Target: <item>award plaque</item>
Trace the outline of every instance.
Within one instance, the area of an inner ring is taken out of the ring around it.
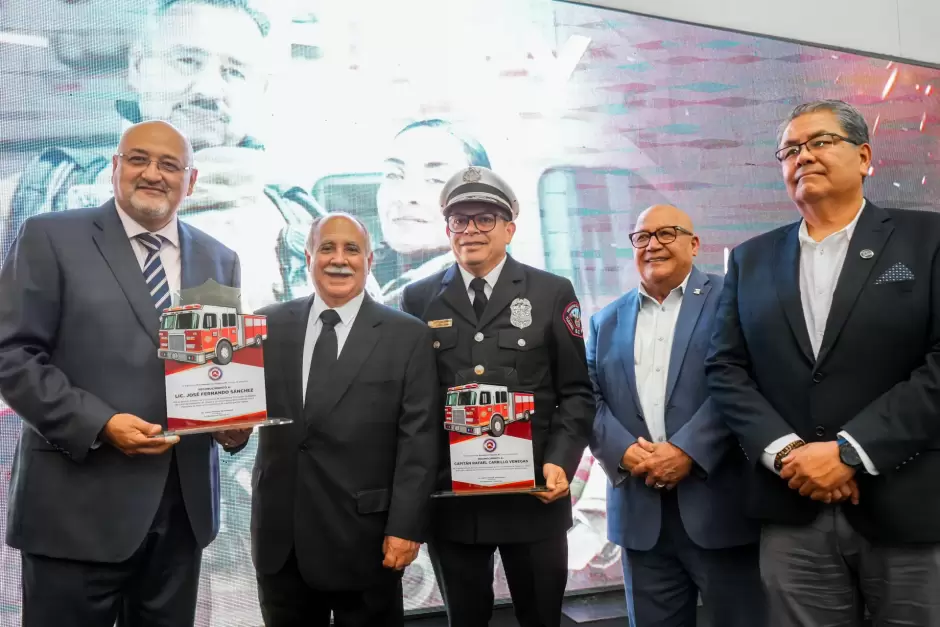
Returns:
[[[445,403],[444,428],[448,431],[451,473],[451,490],[434,493],[433,497],[466,496],[539,492],[548,489],[536,483],[532,439],[531,418],[536,412],[533,392],[513,390],[510,386],[497,383],[474,381],[448,389]]]
[[[239,290],[223,286],[211,280],[200,287],[181,291],[177,303],[161,312],[158,355],[164,362],[166,382],[167,428],[159,437],[291,423],[286,419],[272,419],[267,416],[265,387],[263,343],[267,338],[266,317],[241,312]]]

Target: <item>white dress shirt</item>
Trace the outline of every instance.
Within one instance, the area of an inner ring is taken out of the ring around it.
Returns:
[[[817,243],[809,234],[805,220],[801,222],[798,235],[800,247],[800,270],[799,275],[802,306],[806,326],[815,358],[818,354],[825,332],[834,293],[848,250],[852,236],[866,204],[865,200],[852,221],[842,229],[827,236]],[[772,442],[764,451],[762,461],[769,469],[774,470],[774,459],[777,453],[787,445],[799,438],[794,432]],[[854,446],[869,474],[878,474],[877,470],[865,452],[847,432],[841,431],[838,435],[844,438]]]
[[[328,308],[321,298],[315,296],[309,313],[303,349],[302,366],[302,392],[305,400],[311,362],[315,345],[323,325],[319,315]],[[340,322],[334,327],[337,339],[337,359],[341,353],[347,338],[360,309],[366,293],[363,291],[343,305],[334,309],[340,317]]]
[[[178,227],[178,219],[175,214],[170,222],[158,231],[152,232],[138,223],[115,203],[119,217],[136,256],[142,273],[149,250],[136,237],[141,234],[148,233],[161,237],[163,241],[163,245],[160,251],[160,259],[166,275],[172,304],[177,302],[177,297],[180,290],[181,276],[181,258]]]
[[[504,256],[502,260],[483,278],[485,282],[484,294],[488,300],[492,296],[493,289],[506,262],[507,256]],[[475,292],[471,289],[470,284],[475,276],[458,264],[458,267],[464,282],[471,304],[475,301]]]
[[[665,419],[665,398],[671,353],[676,325],[683,297],[689,278],[689,273],[680,285],[673,289],[661,304],[648,293],[641,284],[638,288],[639,307],[634,338],[634,363],[637,391],[642,412],[653,442],[665,442],[667,438]]]

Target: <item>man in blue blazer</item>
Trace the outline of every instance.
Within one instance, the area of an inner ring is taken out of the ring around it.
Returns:
[[[701,272],[692,265],[700,244],[688,215],[672,206],[653,206],[641,214],[631,238],[641,285],[592,316],[587,346],[587,358],[597,404],[591,448],[610,479],[608,490],[608,531],[610,540],[624,547],[624,576],[631,627],[694,627],[698,600],[700,593],[711,625],[726,627],[759,627],[765,619],[758,559],[758,526],[744,517],[742,477],[746,469],[746,458],[709,399],[703,365],[723,278]]]

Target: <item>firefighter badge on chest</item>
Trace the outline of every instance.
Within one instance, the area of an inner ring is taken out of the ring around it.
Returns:
[[[530,301],[524,298],[515,298],[510,305],[510,323],[517,328],[522,329],[529,327],[532,323],[532,307]]]

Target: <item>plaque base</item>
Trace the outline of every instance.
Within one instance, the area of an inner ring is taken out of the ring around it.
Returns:
[[[439,491],[432,494],[431,498],[443,498],[454,497],[477,496],[501,495],[512,494],[526,494],[544,492],[550,492],[548,487],[541,485],[537,485],[532,487],[514,488],[503,488],[489,489],[485,488],[455,491],[451,490],[447,491]]]
[[[268,418],[263,420],[248,420],[241,422],[225,422],[218,424],[210,424],[184,427],[172,429],[168,429],[153,437],[181,436],[185,435],[244,429],[259,427],[274,426],[287,424],[291,424],[294,420],[283,418]]]

